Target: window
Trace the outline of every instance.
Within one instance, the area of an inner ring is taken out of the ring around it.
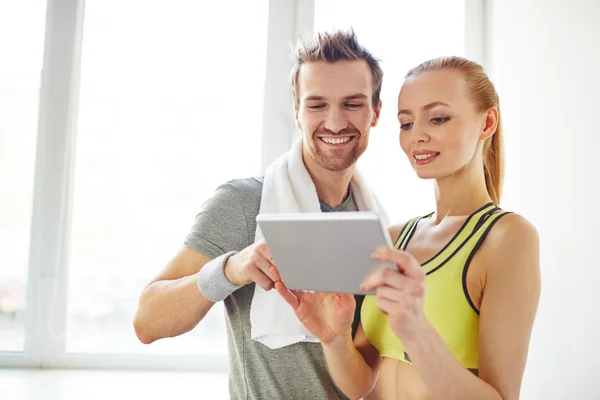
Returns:
[[[395,117],[396,97],[406,70],[431,56],[464,53],[465,7],[468,22],[484,24],[472,2],[440,0],[424,3],[402,0],[397,2],[341,0],[250,2],[239,0],[205,3],[188,0],[165,2],[64,0],[60,2],[0,2],[0,366],[167,368],[225,368],[227,348],[223,305],[218,303],[197,328],[184,335],[143,346],[135,336],[132,321],[142,289],[162,269],[180,247],[199,210],[218,185],[230,179],[260,174],[263,167],[290,146],[295,134],[289,82],[290,44],[306,32],[354,27],[362,43],[383,60],[385,74],[382,95],[384,106],[379,126],[372,131],[369,149],[359,162],[395,222],[428,211],[434,206],[417,203],[431,184],[418,180],[407,164],[398,144],[398,124]],[[35,154],[38,139],[41,153]]]
[[[419,180],[413,171],[399,145],[399,124],[396,117],[397,98],[404,76],[409,69],[430,58],[445,55],[464,55],[465,7],[464,0],[438,0],[425,2],[406,0],[393,1],[375,0],[368,2],[357,0],[316,0],[315,5],[315,31],[354,28],[360,42],[376,56],[381,59],[384,76],[381,98],[383,105],[380,122],[377,127],[371,130],[369,147],[358,163],[382,202],[386,207],[392,222],[397,223],[405,221],[419,214],[425,214],[434,210],[431,182]],[[429,204],[423,204],[422,198],[432,199]]]
[[[0,223],[0,351],[22,351],[24,347],[24,317],[26,306],[26,293],[28,270],[29,239],[33,193],[38,107],[44,40],[45,18],[45,2],[38,0],[31,2],[0,1]]]
[[[179,248],[198,211],[218,185],[232,178],[250,176],[260,173],[262,108],[266,62],[268,2],[235,1],[206,3],[181,0],[170,2],[113,1],[87,1],[83,38],[81,78],[70,249],[67,352],[104,353],[227,354],[226,335],[222,304],[217,304],[195,330],[184,335],[144,346],[138,342],[131,325],[141,290],[166,264]]]

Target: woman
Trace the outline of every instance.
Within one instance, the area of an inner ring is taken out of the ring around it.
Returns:
[[[401,146],[419,178],[435,180],[436,211],[391,228],[390,233],[395,242],[394,249],[379,249],[372,255],[375,260],[395,262],[398,271],[382,270],[368,277],[360,288],[366,292],[375,289],[376,295],[366,297],[361,310],[361,325],[353,343],[350,330],[355,303],[351,295],[318,293],[288,292],[280,281],[276,286],[306,327],[321,340],[331,374],[342,391],[350,398],[360,398],[370,393],[379,378],[378,389],[384,399],[518,399],[529,343],[540,294],[539,248],[537,230],[522,216],[499,209],[502,174],[500,114],[498,96],[494,87],[480,65],[460,57],[445,57],[427,61],[408,72],[398,98],[398,113]]]

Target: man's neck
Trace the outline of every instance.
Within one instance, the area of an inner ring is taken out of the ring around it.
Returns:
[[[314,166],[309,166],[305,164],[315,186],[319,199],[333,208],[335,208],[342,204],[346,198],[349,186],[354,170],[354,166],[342,171],[329,171],[318,165]]]
[[[317,182],[314,177],[313,179],[319,199],[324,202],[332,208],[338,208],[347,198],[350,179],[345,180],[340,178],[340,179],[333,181],[325,181]]]

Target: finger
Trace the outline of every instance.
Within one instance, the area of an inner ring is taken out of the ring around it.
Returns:
[[[409,278],[400,272],[385,268],[382,268],[371,274],[364,280],[360,287],[360,290],[365,291],[370,291],[376,289],[381,286],[388,286],[400,290],[404,290],[409,284]]]
[[[272,265],[265,257],[257,252],[253,252],[251,260],[255,267],[259,269],[262,273],[269,277],[269,278],[273,283],[279,280],[279,273],[274,273],[271,269]]]
[[[255,248],[256,252],[260,254],[261,256],[272,264],[274,265],[273,259],[269,249],[265,241],[263,240],[259,242]]]
[[[271,276],[274,280],[275,282],[280,281],[281,281],[281,277],[277,269],[274,265],[271,265],[269,268],[269,272],[270,272],[269,276]]]
[[[381,286],[376,289],[376,297],[387,300],[396,303],[401,301],[403,296],[407,296],[404,290],[387,286]]]
[[[299,301],[299,305],[305,304],[309,304],[320,303],[326,295],[324,293],[318,292],[299,290],[291,290],[292,293],[297,297]]]
[[[275,283],[275,287],[277,291],[290,306],[295,310],[299,307],[300,303],[299,299],[290,291],[289,291],[281,281],[279,281]]]
[[[268,261],[269,265],[264,272],[275,282],[282,280],[272,258],[270,251],[265,241],[263,240],[255,248],[257,253],[264,259]]]
[[[258,268],[253,268],[249,273],[250,280],[254,282],[265,290],[267,291],[271,290],[274,286],[274,282]]]
[[[424,274],[421,266],[412,254],[403,250],[402,250],[383,247],[378,249],[371,255],[374,260],[385,262],[391,262],[397,265],[399,271],[411,277],[419,277]]]
[[[398,303],[396,303],[384,298],[377,297],[376,299],[376,303],[381,312],[385,314],[385,315],[389,315],[393,310],[399,306]]]

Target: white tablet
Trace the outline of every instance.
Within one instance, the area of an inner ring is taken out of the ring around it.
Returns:
[[[378,213],[362,211],[360,212],[336,212],[281,214],[259,214],[256,219],[265,239],[282,280],[288,289],[297,290],[360,294],[366,294],[359,290],[360,285],[369,274],[379,268],[396,268],[394,264],[374,261],[370,255],[380,246],[392,246],[388,231],[383,226]]]

